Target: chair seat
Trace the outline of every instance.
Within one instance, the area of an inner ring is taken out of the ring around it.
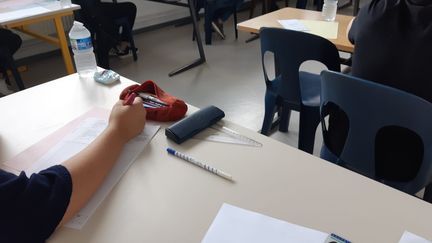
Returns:
[[[307,72],[299,72],[299,76],[301,95],[303,105],[313,107],[320,107],[321,80],[320,75]]]
[[[299,73],[299,77],[301,96],[303,105],[311,107],[320,107],[321,80],[320,75],[301,71]],[[279,88],[280,82],[280,76],[272,81],[270,85],[268,85],[266,90],[267,94],[272,93],[270,94],[276,95]]]

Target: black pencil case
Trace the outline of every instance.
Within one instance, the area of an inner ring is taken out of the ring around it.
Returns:
[[[165,129],[165,134],[168,138],[172,140],[178,144],[180,144],[206,128],[214,124],[225,116],[224,112],[220,109],[214,106],[209,106],[198,111],[177,122],[169,127]]]

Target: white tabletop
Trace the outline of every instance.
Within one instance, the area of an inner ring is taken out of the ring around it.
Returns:
[[[95,242],[152,242],[200,242],[221,206],[225,202],[290,222],[326,232],[334,232],[354,242],[398,242],[403,232],[407,230],[432,240],[430,221],[432,217],[432,205],[421,200],[373,181],[286,145],[226,121],[225,125],[265,145],[260,148],[201,141],[192,139],[179,146],[167,139],[162,128],[81,230],[62,228],[56,231],[48,242],[76,243]],[[0,161],[8,160],[23,150],[94,106],[110,108],[117,99],[119,92],[133,82],[123,78],[121,84],[107,87],[88,80],[79,80],[76,75],[71,75],[0,99]],[[235,182],[230,182],[167,154],[165,150],[168,145],[204,161],[233,175]]]
[[[56,14],[66,13],[80,8],[80,6],[75,4],[62,5],[60,1],[52,0],[7,0],[3,1],[0,1],[0,25],[7,25],[22,21],[27,20],[34,18],[46,16]]]

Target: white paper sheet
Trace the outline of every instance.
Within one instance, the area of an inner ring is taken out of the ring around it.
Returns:
[[[307,20],[297,19],[288,19],[286,20],[278,20],[279,23],[286,29],[305,32],[323,37],[329,39],[337,39],[338,35],[338,22],[332,21]]]
[[[207,232],[201,243],[263,243],[267,242],[278,243],[297,243],[301,242],[316,243],[323,243],[329,234],[301,226],[293,224],[264,215],[227,204],[223,204],[216,217]]]
[[[22,9],[10,11],[5,13],[0,13],[0,23],[12,20],[14,19],[23,18],[27,16],[33,16],[39,14],[45,13],[51,11],[48,9],[40,6],[36,6],[34,7],[30,7]]]
[[[159,129],[159,126],[146,124],[144,131],[138,136],[127,143],[118,160],[100,188],[93,196],[84,208],[69,222],[64,226],[76,229],[81,229],[100,204],[109,193],[129,167],[135,160]],[[68,159],[83,149],[95,139],[104,129],[107,125],[107,120],[96,118],[88,118],[81,123],[77,128],[66,136],[28,169],[26,171],[27,175],[38,172],[53,165],[58,164]]]
[[[289,19],[285,20],[278,20],[279,23],[286,29],[288,29],[298,31],[309,31],[309,30],[302,22],[297,19]]]
[[[421,237],[407,231],[405,231],[400,240],[399,243],[432,243],[432,241],[429,241]]]

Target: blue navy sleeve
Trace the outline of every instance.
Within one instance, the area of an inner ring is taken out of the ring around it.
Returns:
[[[72,180],[70,174],[64,166],[57,165],[40,172],[32,174],[29,179],[23,171],[19,176],[0,170],[0,242],[17,243],[43,243],[52,234],[60,222],[68,206],[72,191]]]

